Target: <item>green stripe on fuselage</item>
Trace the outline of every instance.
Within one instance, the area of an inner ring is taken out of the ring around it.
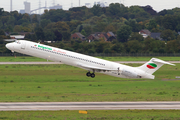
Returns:
[[[43,49],[52,50],[52,48],[46,47],[39,45],[38,46],[38,47]]]

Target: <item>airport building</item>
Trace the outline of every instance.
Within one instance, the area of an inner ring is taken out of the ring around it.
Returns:
[[[57,4],[57,5],[49,7],[49,9],[62,9],[62,5]]]
[[[31,3],[30,2],[26,2],[25,0],[24,4],[25,8],[24,10],[20,10],[21,15],[22,14],[26,13],[30,14],[31,12]]]

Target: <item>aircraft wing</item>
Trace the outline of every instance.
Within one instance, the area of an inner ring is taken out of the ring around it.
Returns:
[[[82,64],[78,64],[79,67],[89,70],[90,70],[94,71],[92,70],[99,71],[117,71],[117,69],[110,69],[98,67],[89,65]]]

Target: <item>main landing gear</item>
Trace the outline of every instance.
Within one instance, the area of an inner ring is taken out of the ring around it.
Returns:
[[[95,74],[93,73],[87,72],[86,75],[88,77],[94,78],[95,76]]]

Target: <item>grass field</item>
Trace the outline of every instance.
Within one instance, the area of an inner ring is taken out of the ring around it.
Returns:
[[[42,62],[47,61],[47,60],[39,58],[33,57],[22,56],[18,56],[16,57],[0,57],[0,62]]]
[[[0,57],[0,62],[35,62],[38,61],[36,62],[44,61],[42,62],[46,61],[47,61],[47,60],[39,58],[33,57],[28,57],[20,56],[15,57],[17,58],[13,57]],[[112,61],[148,61],[153,57],[97,57],[99,58]],[[180,57],[157,57],[157,58],[167,61],[180,61]]]
[[[4,112],[0,112],[0,119],[11,120],[45,120],[49,119],[56,120],[86,120],[84,119],[91,120],[130,120],[128,119],[133,120],[179,120],[180,118],[180,111],[178,110],[161,110],[163,111],[157,110],[110,110],[112,111],[108,110],[109,111],[104,110],[98,111],[92,110],[87,112],[89,113],[87,114],[79,114],[78,111],[14,111]]]
[[[109,76],[102,74],[96,74],[96,78],[92,79],[85,76],[86,71],[78,68],[66,65],[0,65],[0,102],[30,102],[43,101],[60,102],[67,101],[75,102],[82,101],[124,101],[180,101],[180,92],[179,79],[174,78],[177,76],[180,76],[180,64],[177,64],[177,66],[164,65],[160,70],[155,73],[156,77],[156,80],[140,79],[127,79],[117,78]],[[129,64],[135,66],[140,64]]]
[[[180,89],[179,82],[180,84],[180,79],[176,79],[176,76],[180,76],[180,64],[176,64],[176,66],[165,65],[159,70],[155,73],[156,79],[152,80],[144,79],[127,79],[117,78],[101,74],[96,73],[96,78],[92,79],[85,76],[86,71],[78,68],[66,65],[0,65],[0,102],[34,102],[38,101],[49,102],[61,102],[66,101],[64,102],[72,101],[76,102],[83,101],[124,101],[180,101]],[[160,120],[164,119],[169,120],[176,120],[180,119],[180,110],[113,110],[99,110],[101,111],[90,110],[87,115],[79,114],[78,111],[12,111],[0,112],[0,119],[8,119],[40,120],[50,119],[57,120],[69,120],[100,119],[104,119],[108,120],[113,119],[122,119],[126,120],[127,119]],[[21,60],[17,57],[16,61],[41,61],[41,59],[37,60],[37,58],[30,57],[20,58]],[[141,64],[127,64],[133,66],[137,66]],[[1,61],[8,61],[9,59],[5,58],[5,59]],[[140,61],[145,59],[138,58]],[[161,58],[165,60],[169,58]],[[170,60],[178,60],[174,58]],[[147,58],[148,61],[151,58]],[[119,60],[113,60],[116,61],[121,61]],[[132,59],[128,61],[132,61]]]

